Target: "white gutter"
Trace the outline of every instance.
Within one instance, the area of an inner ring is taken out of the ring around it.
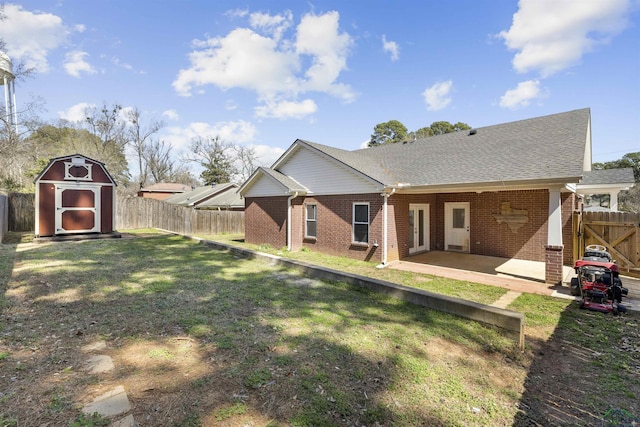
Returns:
[[[299,192],[296,191],[296,192],[287,199],[287,247],[288,251],[292,251],[292,241],[291,234],[292,230],[291,219],[292,215],[291,214],[292,209],[291,206],[291,201],[297,197],[298,197]]]

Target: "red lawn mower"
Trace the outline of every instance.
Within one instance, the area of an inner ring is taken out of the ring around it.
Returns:
[[[628,294],[628,289],[623,287],[619,274],[618,267],[604,247],[588,246],[582,259],[577,261],[574,266],[577,276],[571,279],[571,295],[580,296],[580,308],[606,313],[611,313],[615,315],[626,312],[626,308],[621,303],[623,296]]]

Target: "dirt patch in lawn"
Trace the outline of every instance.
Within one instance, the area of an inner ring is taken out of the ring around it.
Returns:
[[[558,327],[531,325],[527,351],[523,353],[497,331],[460,319],[335,283],[325,283],[254,260],[247,260],[173,236],[151,236],[147,238],[3,247],[2,260],[12,259],[8,274],[5,266],[0,354],[0,424],[20,426],[100,425],[100,418],[91,425],[81,413],[82,406],[117,386],[123,386],[131,405],[130,415],[142,426],[262,426],[505,425],[590,425],[613,407],[637,414],[638,380],[638,342],[637,317],[606,318],[569,307],[559,311]],[[106,372],[90,373],[86,362],[97,354],[111,357],[114,368]],[[625,386],[612,389],[611,375],[616,375]]]

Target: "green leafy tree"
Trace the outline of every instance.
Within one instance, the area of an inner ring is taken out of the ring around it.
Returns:
[[[412,132],[410,132],[409,137],[410,141],[411,140],[421,139],[429,137],[433,135],[433,132],[430,127],[424,127]]]
[[[401,142],[407,140],[408,132],[404,124],[397,120],[391,120],[387,122],[377,124],[374,128],[374,132],[367,146],[372,147],[384,144]]]
[[[440,135],[454,132],[462,130],[467,130],[472,128],[465,123],[459,122],[452,124],[446,121],[438,121],[434,122],[430,125],[431,135]]]
[[[430,126],[421,128],[415,131],[407,132],[407,128],[400,122],[396,120],[390,120],[390,121],[378,124],[374,127],[374,131],[367,146],[372,147],[388,143],[392,143],[403,142],[409,140],[415,140],[458,131],[472,129],[467,123],[459,122],[452,124],[446,121],[441,121],[433,122]]]
[[[190,146],[190,153],[186,160],[197,163],[204,169],[200,176],[205,185],[210,185],[230,182],[232,176],[237,173],[234,163],[234,159],[232,155],[234,151],[234,146],[230,143],[223,141],[217,136],[213,138],[207,138],[197,137],[192,140]]]

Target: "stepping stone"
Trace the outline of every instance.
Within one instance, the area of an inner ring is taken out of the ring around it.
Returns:
[[[110,417],[124,413],[130,410],[131,406],[123,386],[119,386],[114,389],[94,399],[91,403],[86,405],[82,408],[82,412],[89,415],[95,412],[104,417]]]
[[[89,358],[86,364],[86,369],[89,373],[94,374],[102,373],[110,371],[114,369],[114,365],[113,361],[111,357],[106,355],[96,355],[89,357]]]
[[[509,290],[496,301],[492,304],[491,305],[491,306],[504,309],[510,304],[519,296],[523,293],[521,292],[520,292]]]
[[[101,351],[107,349],[107,345],[106,345],[105,341],[99,341],[86,345],[81,348],[82,351],[88,353],[88,352],[92,352]]]
[[[133,415],[129,415],[124,418],[116,422],[110,424],[110,427],[138,427],[138,425],[135,420],[134,421]]]

